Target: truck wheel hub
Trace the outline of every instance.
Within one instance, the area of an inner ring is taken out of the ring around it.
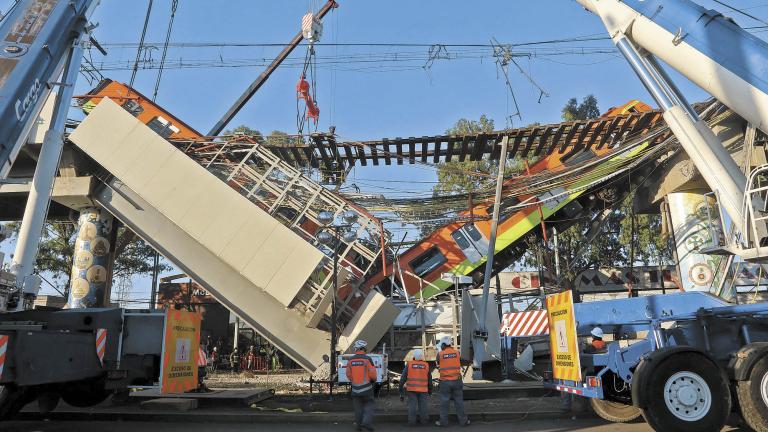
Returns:
[[[710,389],[706,382],[702,377],[695,373],[687,371],[682,371],[674,374],[667,380],[664,389],[664,398],[666,406],[673,415],[685,421],[697,421],[704,417],[708,412],[711,406],[712,400]]]
[[[762,378],[760,388],[762,400],[765,405],[768,406],[768,373],[765,373]]]

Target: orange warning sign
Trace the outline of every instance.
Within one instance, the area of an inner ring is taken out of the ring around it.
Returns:
[[[199,345],[201,317],[199,313],[176,310],[167,310],[166,313],[163,346],[163,359],[161,367],[161,393],[182,393],[196,388],[198,379],[197,356]]]
[[[546,296],[546,304],[549,322],[550,346],[553,368],[553,378],[574,381],[581,381],[581,371],[578,344],[578,337],[574,312],[572,290]]]

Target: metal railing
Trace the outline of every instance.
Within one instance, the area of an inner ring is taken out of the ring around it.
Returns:
[[[326,257],[296,296],[290,306],[305,313],[308,327],[329,327],[329,321],[326,315],[329,311],[333,284],[332,247],[321,244],[316,238],[321,226],[317,215],[323,211],[329,211],[339,218],[345,211],[353,211],[359,216],[353,227],[357,239],[347,243],[341,238],[336,239],[339,249],[339,291],[337,295],[338,319],[342,327],[351,320],[367,294],[363,282],[365,277],[382,258],[383,245],[387,236],[380,221],[361,208],[315,182],[299,170],[288,164],[259,143],[245,137],[232,137],[232,140],[212,141],[176,141],[172,143],[217,177],[324,253]]]

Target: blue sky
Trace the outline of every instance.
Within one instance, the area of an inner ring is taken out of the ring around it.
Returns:
[[[333,124],[342,141],[441,134],[459,118],[477,119],[483,113],[496,120],[497,128],[505,127],[505,118],[514,112],[509,95],[488,48],[446,48],[449,55],[474,57],[448,60],[438,59],[428,69],[423,68],[430,44],[487,44],[491,38],[511,44],[586,36],[605,36],[605,31],[598,19],[570,0],[492,0],[473,2],[454,0],[395,0],[385,1],[339,0],[340,7],[325,18],[324,43],[348,44],[377,43],[386,44],[411,43],[426,44],[420,47],[317,46],[317,54],[322,60],[316,81],[320,111],[320,131]],[[544,57],[542,48],[602,49],[612,51],[609,40],[555,45],[520,46],[516,50],[529,51],[536,56],[517,58],[520,65],[551,95],[538,103],[539,93],[522,74],[511,68],[510,75],[523,118],[514,120],[515,127],[536,122],[559,122],[560,109],[568,98],[595,94],[602,110],[637,97],[651,104],[651,100],[625,62],[614,53]],[[168,55],[169,68],[164,71],[157,102],[202,132],[206,132],[264,67],[178,69],[172,65],[217,59],[228,64],[239,59],[272,59],[281,47],[256,47],[170,48]],[[230,0],[226,1],[183,0],[179,3],[171,39],[175,43],[285,43],[298,31],[301,17],[310,7],[319,8],[325,1]],[[295,86],[306,49],[303,45],[292,54],[289,67],[280,68],[231,124],[246,124],[265,133],[274,130],[296,132],[296,109]],[[146,1],[103,0],[93,20],[100,24],[94,36],[108,47],[109,54],[105,59],[93,51],[95,63],[128,64],[136,55],[135,47],[119,47],[112,44],[138,42],[146,8]],[[351,177],[365,191],[398,194],[428,191],[435,171],[422,167],[356,168]],[[156,0],[146,41],[161,44],[165,35],[172,0]],[[755,0],[729,2],[761,18],[768,18],[768,2]],[[152,94],[157,70],[139,70],[135,87],[146,94]],[[704,6],[721,10],[745,27],[761,24],[725,9],[711,1],[701,2]],[[353,56],[358,60],[366,56],[392,58],[414,57],[411,63],[395,62],[348,63]],[[679,78],[678,83],[692,102],[707,97],[702,91]],[[129,70],[110,70],[103,75],[126,83],[130,77]],[[77,93],[85,93],[91,86],[82,78],[77,85]],[[393,178],[402,181],[419,181],[427,183],[386,183]],[[11,0],[0,1],[0,10],[7,10]],[[161,56],[158,49],[151,54],[156,60]],[[4,243],[2,250],[8,253],[10,245]]]

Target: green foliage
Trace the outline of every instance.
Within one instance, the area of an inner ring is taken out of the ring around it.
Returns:
[[[55,288],[66,294],[69,288],[71,280],[71,273],[77,229],[76,224],[69,222],[50,222],[46,224],[40,244],[36,264],[36,269],[45,275]],[[118,231],[116,246],[116,259],[113,270],[113,278],[144,274],[150,274],[153,270],[154,249],[122,225]],[[161,259],[159,266],[160,273],[173,268]],[[20,226],[19,221],[8,224],[13,232],[17,233]]]
[[[633,214],[631,207],[631,198],[627,197],[618,207],[610,212],[598,233],[591,242],[586,242],[585,235],[589,229],[592,217],[583,219],[558,234],[558,247],[560,259],[561,284],[565,287],[571,287],[577,275],[585,270],[614,267],[645,266],[671,262],[672,258],[668,242],[661,234],[661,221],[659,215],[649,214]],[[523,265],[532,268],[538,268],[537,253],[541,252],[544,259],[542,265],[554,275],[554,242],[550,233],[549,244],[544,247],[541,241],[532,236],[526,240],[530,250],[523,260]],[[633,216],[635,221],[634,238],[633,237],[632,222]],[[634,251],[631,245],[634,240]],[[599,211],[592,215],[594,217]]]
[[[598,100],[591,94],[582,99],[580,103],[574,98],[569,99],[561,111],[562,115],[562,120],[567,122],[571,121],[592,119],[600,116],[600,111],[598,107]]]
[[[144,275],[151,274],[154,269],[153,259],[156,251],[150,245],[140,238],[136,236],[127,228],[121,225],[118,230],[116,253],[116,258],[113,271],[113,277],[128,277],[134,275]],[[158,267],[159,274],[173,269],[161,256]]]
[[[258,137],[262,137],[261,132],[255,129],[253,129],[246,125],[240,125],[231,130],[225,130],[221,135],[253,135]]]
[[[433,189],[433,195],[438,196],[452,194],[474,193],[482,189],[488,189],[488,175],[495,175],[497,168],[496,163],[487,159],[479,161],[466,161],[462,162],[455,160],[448,162],[442,162],[437,165],[437,177],[438,182]],[[466,135],[482,133],[489,133],[494,131],[494,121],[482,114],[479,120],[459,119],[454,126],[445,132],[449,135]],[[480,175],[471,175],[476,172]]]

